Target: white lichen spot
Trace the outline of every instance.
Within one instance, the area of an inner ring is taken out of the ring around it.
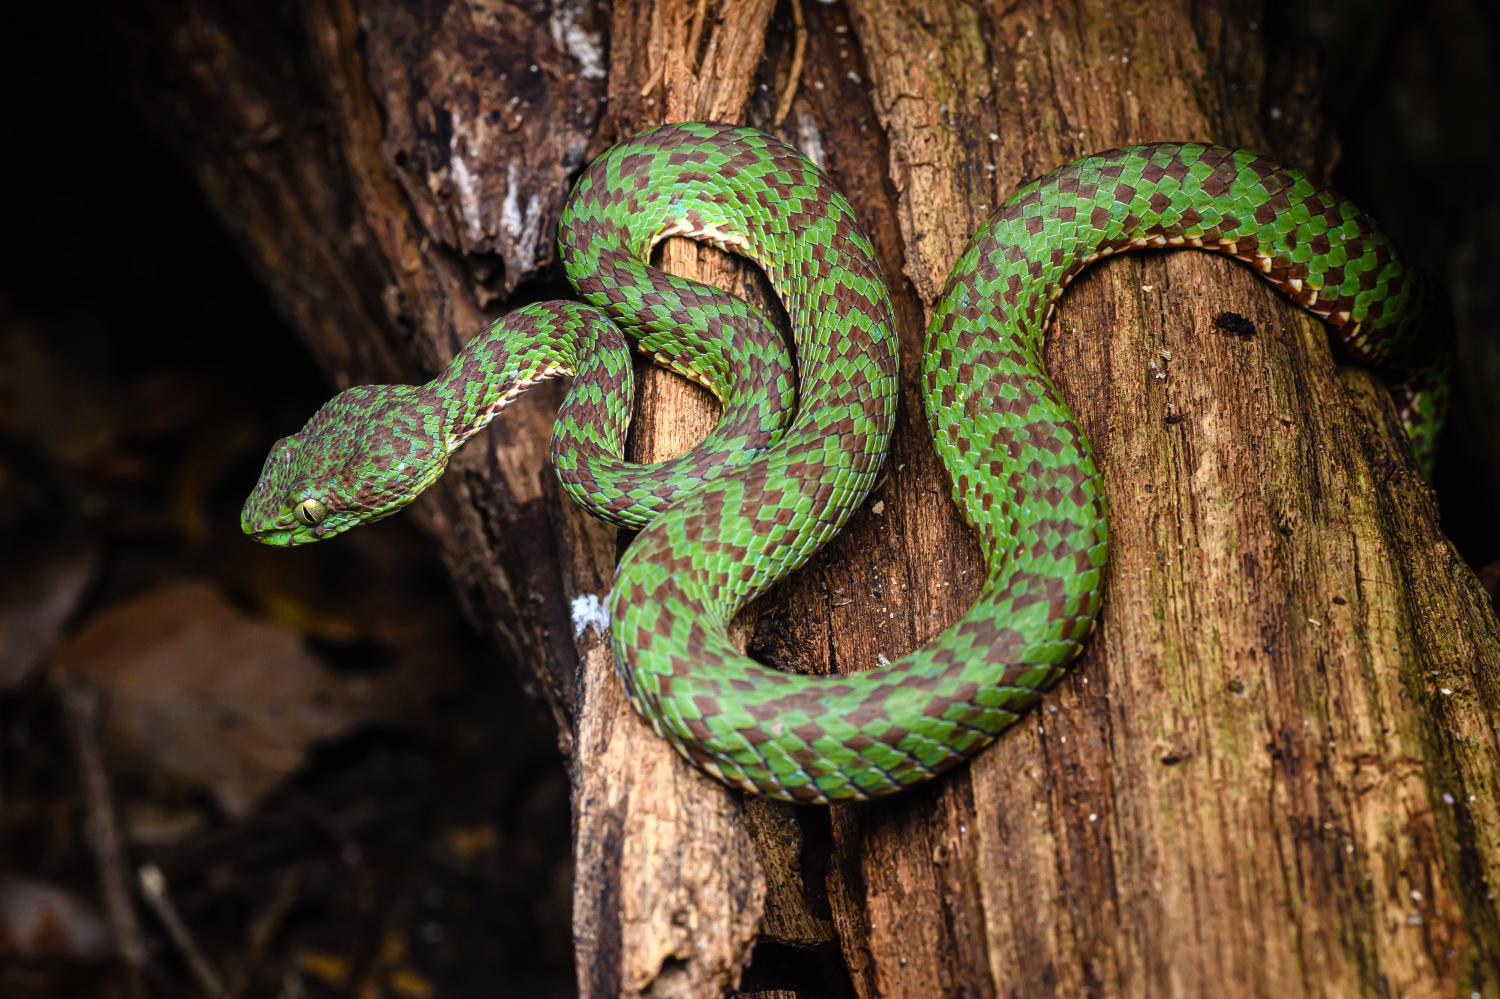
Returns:
[[[871,513],[877,516],[882,515],[885,509],[885,505],[883,501],[877,501],[871,505]]]
[[[604,49],[600,32],[588,29],[582,25],[584,5],[580,3],[561,3],[555,10],[549,22],[549,31],[555,43],[566,52],[578,63],[580,76],[586,79],[602,79],[606,76]]]
[[[523,208],[520,201],[521,178],[521,164],[513,159],[507,166],[507,179],[506,194],[501,206],[500,225],[502,233],[509,238],[515,249],[515,256],[523,260],[534,260],[542,235],[542,221],[539,196],[535,191],[527,197]]]
[[[582,638],[586,631],[591,630],[598,636],[603,636],[609,629],[609,616],[602,595],[589,593],[575,596],[571,603],[571,616],[574,628],[575,638]]]
[[[890,665],[891,661],[884,653],[878,653],[876,658],[878,666],[884,667]]]
[[[468,168],[462,149],[469,145],[463,124],[460,120],[454,120],[450,143],[450,174],[456,193],[460,211],[471,240],[477,242],[483,238],[483,224],[480,206],[480,189],[478,179]]]
[[[825,151],[821,133],[814,119],[804,110],[799,109],[796,116],[797,144],[805,156],[821,169],[827,168]]]

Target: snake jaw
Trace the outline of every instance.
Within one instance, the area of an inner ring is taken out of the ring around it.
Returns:
[[[301,546],[336,536],[356,526],[385,518],[412,501],[445,471],[448,453],[440,444],[442,415],[424,389],[398,385],[375,385],[350,388],[326,403],[301,431],[277,442],[268,456],[259,479],[242,509],[241,530],[258,542],[275,547]],[[310,519],[307,510],[320,511]]]
[[[243,532],[257,542],[273,547],[295,547],[332,537],[366,521],[356,517],[331,518],[315,526],[304,525],[296,521],[289,509],[286,514],[268,526],[260,526],[246,514],[242,514],[241,526]]]

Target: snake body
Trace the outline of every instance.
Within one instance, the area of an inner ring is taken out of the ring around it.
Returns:
[[[833,538],[873,486],[893,432],[898,384],[897,341],[889,297],[872,245],[843,196],[811,161],[774,137],[746,128],[694,122],[650,130],[607,151],[578,180],[559,227],[563,265],[585,303],[547,302],[514,310],[463,349],[444,373],[424,386],[363,386],[344,391],[272,451],[242,516],[245,531],[271,545],[306,543],[392,513],[440,475],[450,453],[532,383],[560,374],[574,377],[554,430],[552,460],[567,492],[600,517],[641,530],[620,562],[609,600],[614,658],[629,699],[657,731],[702,770],[745,790],[806,804],[879,796],[932,777],[986,746],[1053,683],[1087,640],[1099,611],[1107,538],[1103,486],[1085,440],[1043,365],[1043,331],[1061,289],[1091,260],[1130,248],[1190,246],[1236,256],[1326,322],[1345,356],[1392,372],[1393,391],[1419,460],[1429,462],[1445,396],[1439,365],[1423,361],[1416,344],[1422,293],[1371,220],[1345,198],[1253,153],[1194,143],[1140,145],[1087,156],[1024,187],[979,228],[932,312],[920,379],[927,419],[956,502],[980,541],[986,579],[962,619],[901,660],[849,675],[785,674],[748,658],[728,636],[735,612]],[[633,398],[629,342],[665,365],[702,382],[722,400],[725,414],[710,437],[677,459],[641,467],[621,460]],[[692,236],[748,258],[763,268],[791,320],[792,355],[767,317],[740,298],[650,267],[652,246],[669,235]]]

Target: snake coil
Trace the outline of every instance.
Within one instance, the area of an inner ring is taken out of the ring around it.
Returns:
[[[393,513],[438,478],[452,452],[534,382],[559,375],[574,378],[552,437],[552,460],[568,494],[605,520],[642,529],[620,562],[609,600],[614,658],[631,703],[691,762],[735,787],[801,803],[881,796],[933,776],[986,746],[1058,678],[1091,633],[1099,609],[1107,539],[1103,486],[1082,433],[1044,368],[1043,333],[1061,289],[1095,258],[1139,247],[1195,247],[1242,259],[1297,303],[1324,319],[1345,357],[1393,372],[1393,391],[1419,460],[1429,463],[1446,394],[1440,363],[1418,366],[1413,336],[1424,313],[1418,285],[1365,213],[1304,175],[1248,152],[1187,142],[1112,149],[1074,162],[1022,188],[977,231],[932,312],[920,374],[924,409],[956,502],[980,540],[986,579],[963,618],[901,660],[851,675],[791,675],[754,662],[731,642],[727,628],[738,610],[832,539],[871,489],[890,442],[898,389],[897,338],[888,294],[872,245],[845,199],[816,165],[776,138],[744,127],[688,122],[647,131],[607,151],[582,174],[564,211],[559,241],[567,274],[585,303],[547,302],[515,310],[467,345],[443,374],[423,386],[360,386],[338,394],[299,432],[276,443],[243,513],[244,531],[273,546],[312,542]],[[716,430],[688,453],[654,466],[621,460],[634,395],[628,343],[713,390],[725,409]],[[764,270],[790,317],[794,356],[764,313],[735,296],[650,267],[651,248],[669,235],[691,236],[751,259]]]

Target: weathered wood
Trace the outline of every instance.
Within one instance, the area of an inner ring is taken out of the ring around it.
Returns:
[[[1392,456],[1390,406],[1351,408],[1319,328],[1228,262],[1183,253],[1119,260],[1083,278],[1064,301],[1047,359],[1096,447],[1111,500],[1112,561],[1102,626],[1073,673],[1021,727],[922,803],[900,800],[834,816],[843,886],[834,913],[866,994],[914,994],[935,982],[974,993],[1211,993],[1227,983],[1256,995],[1495,989],[1495,796],[1500,749],[1483,707],[1495,705],[1500,639],[1477,586],[1439,533],[1430,497],[1408,464]],[[1264,43],[1254,9],[1060,2],[1024,6],[860,3],[852,8],[888,139],[903,235],[903,270],[929,304],[976,221],[1026,178],[1095,148],[1176,136],[1268,148],[1258,112],[1290,96],[1265,91]],[[1227,309],[1251,316],[1259,335],[1243,341],[1218,332],[1213,317]],[[959,579],[934,615],[936,626],[956,617],[972,589]],[[1273,152],[1308,164],[1315,126]],[[1441,614],[1412,614],[1414,598],[1443,605]]]
[[[437,3],[419,13],[399,4],[356,5],[350,0],[318,0],[277,7],[161,2],[117,10],[126,44],[112,48],[139,107],[174,146],[330,379],[341,385],[378,381],[418,381],[433,374],[526,281],[535,282],[556,257],[553,235],[571,175],[582,166],[604,102],[604,24],[598,13],[583,3],[525,9],[502,4],[489,11]],[[568,708],[576,655],[554,545],[554,523],[588,519],[544,500],[546,444],[559,391],[548,388],[517,404],[479,446],[463,450],[431,499],[412,510],[432,529],[473,620],[492,635],[507,661],[528,663],[522,675],[553,712],[565,752],[571,735]],[[233,348],[269,368],[297,360],[264,358],[250,343]]]
[[[570,508],[543,465],[555,392],[522,403],[463,452],[434,498],[415,505],[433,532],[471,613],[553,711],[573,772],[579,990],[588,995],[703,995],[735,988],[749,961],[756,988],[820,994],[842,978],[859,995],[1156,993],[1499,994],[1500,738],[1500,626],[1439,531],[1430,496],[1405,459],[1384,393],[1368,374],[1336,368],[1321,329],[1230,262],[1182,253],[1118,259],[1080,279],[1064,300],[1047,358],[1093,441],[1111,496],[1112,562],[1101,629],[1071,675],[1020,725],[966,769],[890,801],[824,812],[745,802],[682,764],[627,708],[604,639],[581,614],[606,592],[621,538]],[[257,13],[202,1],[130,7],[140,92],[329,374],[341,383],[426,377],[490,316],[520,301],[561,295],[550,238],[572,175],[619,135],[659,121],[716,116],[774,129],[783,95],[793,94],[779,132],[828,166],[869,228],[892,286],[902,341],[903,410],[885,480],[839,539],[745,616],[747,645],[767,662],[798,670],[854,670],[900,656],[962,613],[980,569],[928,442],[914,383],[926,311],[974,227],[1021,182],[1080,154],[1126,141],[1199,137],[1259,147],[1307,167],[1329,166],[1311,61],[1292,54],[1268,70],[1264,13],[1252,5],[1046,0],[1017,4],[866,0],[848,4],[705,0],[410,5],[328,0]],[[714,408],[698,389],[647,371],[631,451],[642,459],[679,451],[707,429]],[[765,301],[756,276],[719,253],[671,240],[662,265]],[[756,939],[813,955],[785,981],[753,972]],[[1223,310],[1248,316],[1257,334],[1232,338],[1213,325]]]
[[[737,984],[761,923],[766,887],[739,796],[690,767],[631,709],[618,682],[606,641],[600,638],[598,651],[587,652],[577,722],[580,734],[573,763],[576,878],[574,928],[581,995],[597,997],[632,996],[688,997],[719,994]],[[610,135],[619,137],[664,121],[743,118],[772,5],[770,0],[752,0],[709,14],[708,5],[694,0],[617,3],[611,19],[612,53],[609,81]],[[718,411],[707,393],[658,369],[642,368],[629,457],[645,462],[678,454],[709,432]],[[682,240],[671,240],[662,249],[660,265],[676,273],[746,293],[750,270],[730,258]],[[605,595],[613,560],[600,563],[597,593]]]

